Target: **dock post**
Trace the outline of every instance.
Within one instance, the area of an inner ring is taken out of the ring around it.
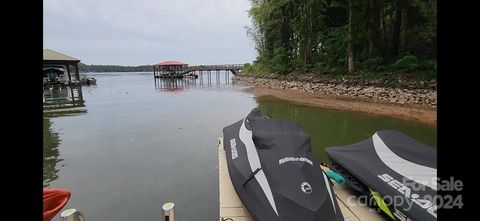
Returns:
[[[67,64],[66,67],[67,72],[69,80],[69,84],[73,84],[72,83],[71,75],[69,67],[71,65]]]
[[[211,85],[211,72],[212,71],[208,70],[208,85]]]
[[[170,202],[169,203],[165,203],[162,207],[163,215],[163,221],[175,221],[175,207],[174,203]]]
[[[68,209],[64,211],[60,214],[60,220],[63,221],[85,221],[85,219],[82,213],[76,209],[72,208],[73,209]]]

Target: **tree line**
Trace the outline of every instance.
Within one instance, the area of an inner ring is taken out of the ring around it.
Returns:
[[[131,66],[109,65],[88,65],[83,63],[79,63],[78,68],[79,68],[79,72],[85,73],[86,72],[151,72],[153,71],[153,67],[151,65]]]
[[[354,73],[358,71],[393,71],[423,73],[436,73],[436,38],[437,0],[251,0],[251,8],[249,12],[253,26],[247,27],[247,33],[255,43],[258,56],[248,71],[281,73],[298,72],[343,72]]]

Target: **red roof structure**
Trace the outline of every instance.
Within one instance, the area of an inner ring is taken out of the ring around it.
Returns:
[[[165,61],[158,63],[153,66],[167,66],[182,65],[186,65],[188,64],[183,62],[177,61]]]

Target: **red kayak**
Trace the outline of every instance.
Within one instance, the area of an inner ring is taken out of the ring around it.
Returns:
[[[69,199],[71,194],[69,190],[65,189],[50,189],[44,188],[43,191],[43,221],[49,221],[65,206]]]

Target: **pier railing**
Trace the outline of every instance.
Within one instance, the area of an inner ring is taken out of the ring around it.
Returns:
[[[221,65],[201,65],[189,66],[185,71],[183,74],[187,74],[191,72],[200,71],[223,71],[223,70],[227,71],[231,71],[234,75],[238,74],[240,70],[244,68],[244,64],[223,64]]]
[[[236,75],[240,72],[240,70],[244,68],[245,64],[223,64],[219,65],[199,65],[189,66],[188,68],[182,69],[172,70],[162,71],[158,71],[157,75],[154,69],[154,78],[180,78],[193,72],[199,72],[201,73],[205,71],[209,72],[214,71],[229,71]]]
[[[188,72],[193,71],[205,71],[224,70],[235,70],[237,71],[244,68],[244,64],[224,64],[220,65],[201,65],[189,66],[187,70]]]

